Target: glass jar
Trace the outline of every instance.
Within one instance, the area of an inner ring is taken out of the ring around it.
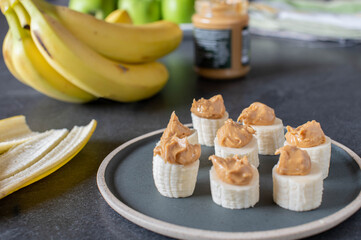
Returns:
[[[207,78],[222,79],[228,79],[240,77],[246,75],[250,70],[250,42],[248,26],[249,19],[248,14],[248,0],[196,0],[195,5],[196,12],[192,18],[194,29],[193,33],[195,46],[195,69],[198,74]]]

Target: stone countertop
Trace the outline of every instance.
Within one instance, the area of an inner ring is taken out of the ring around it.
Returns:
[[[42,131],[52,128],[70,128],[75,125],[83,125],[96,118],[98,126],[90,141],[82,151],[67,164],[49,176],[0,200],[0,239],[168,239],[168,238],[139,227],[120,216],[110,208],[99,193],[96,183],[97,170],[104,157],[119,145],[133,138],[148,132],[165,127],[174,109],[183,123],[191,122],[189,110],[193,98],[210,97],[218,93],[223,95],[226,107],[231,118],[235,119],[244,107],[255,101],[260,101],[274,108],[277,115],[286,125],[297,126],[309,120],[315,119],[321,123],[325,133],[333,139],[349,147],[361,156],[361,95],[361,68],[361,45],[344,48],[332,44],[300,42],[256,37],[252,36],[252,71],[246,78],[229,81],[211,81],[197,77],[193,70],[193,46],[191,38],[186,38],[178,49],[161,60],[166,64],[171,76],[169,82],[163,90],[153,98],[136,103],[119,103],[102,99],[83,105],[64,103],[49,98],[22,84],[13,77],[6,68],[2,56],[0,62],[0,119],[21,114],[25,115],[31,128],[36,131]],[[361,210],[334,228],[308,239],[358,239],[361,234]],[[5,18],[0,16],[0,34],[1,44],[7,30]],[[54,1],[64,4],[65,1]]]

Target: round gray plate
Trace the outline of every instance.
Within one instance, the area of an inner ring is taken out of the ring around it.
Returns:
[[[118,147],[105,158],[98,170],[97,179],[98,188],[106,201],[115,211],[136,224],[158,233],[172,237],[186,239],[284,239],[306,237],[326,230],[340,223],[361,208],[361,158],[346,147],[334,141],[332,143],[332,150],[330,172],[328,177],[324,182],[323,200],[321,206],[313,211],[303,212],[294,212],[281,208],[274,203],[272,197],[272,179],[271,170],[278,160],[277,156],[260,156],[260,200],[254,208],[239,210],[231,210],[220,207],[212,201],[209,184],[209,171],[211,164],[207,157],[214,153],[213,148],[202,146],[201,162],[195,192],[191,197],[176,199],[166,198],[159,194],[154,184],[152,174],[152,160],[154,147],[164,129],[161,129],[136,138]]]

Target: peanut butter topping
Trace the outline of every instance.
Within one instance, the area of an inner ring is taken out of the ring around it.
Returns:
[[[285,146],[277,150],[275,154],[278,155],[280,154],[278,165],[276,170],[278,174],[285,175],[306,175],[310,173],[311,169],[311,161],[307,151],[301,149],[295,146],[287,145],[285,145]]]
[[[236,148],[240,148],[246,145],[251,141],[253,136],[251,135],[255,133],[255,130],[249,126],[247,125],[242,125],[233,121],[232,119],[228,119],[225,123],[217,132],[217,136],[218,144],[225,147]]]
[[[188,142],[187,138],[179,138],[174,136],[165,141],[161,141],[159,145],[154,148],[153,152],[154,156],[159,155],[163,158],[164,161],[173,164],[187,165],[191,164],[199,159],[201,154],[201,146],[198,144],[193,145]]]
[[[173,137],[171,136],[175,136],[179,138],[183,138],[189,136],[194,132],[188,128],[181,123],[175,113],[176,112],[172,112],[171,117],[166,129],[165,130],[162,135],[161,140],[161,141],[165,141],[167,139]]]
[[[232,157],[224,158],[213,155],[209,157],[212,162],[218,177],[223,181],[230,184],[237,185],[247,185],[251,182],[253,175],[252,168],[245,155],[242,159],[240,156],[236,155]]]
[[[255,125],[271,125],[274,123],[275,119],[275,114],[274,109],[273,109],[262,103],[258,102],[253,102],[249,107],[244,109],[237,120],[237,121],[242,122],[242,120],[244,124]]]
[[[287,126],[287,131],[288,131],[285,136],[288,143],[295,146],[305,148],[317,146],[322,144],[325,143],[326,139],[325,135],[321,127],[320,123],[319,123],[314,120],[312,120],[300,126],[295,129],[289,126]]]
[[[202,98],[201,99],[197,101],[194,99],[192,104],[191,111],[191,112],[197,116],[202,118],[213,119],[219,119],[223,117],[225,112],[225,108],[223,98],[221,95],[216,95],[209,99],[209,100]]]

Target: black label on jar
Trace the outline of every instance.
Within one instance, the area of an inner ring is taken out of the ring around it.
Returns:
[[[244,27],[242,31],[242,57],[241,61],[243,66],[249,65],[250,61],[250,35],[248,27]]]
[[[218,69],[226,69],[231,67],[231,30],[213,30],[194,28],[195,57],[196,66],[203,68]]]

